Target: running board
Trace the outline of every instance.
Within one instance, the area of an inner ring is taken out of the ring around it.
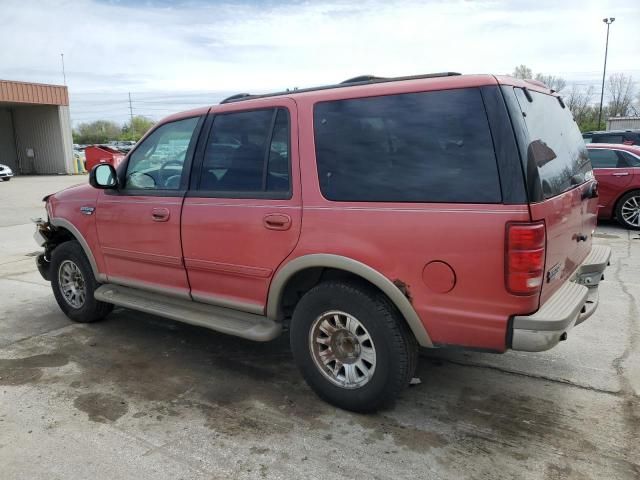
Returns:
[[[269,341],[277,337],[281,332],[281,325],[263,316],[230,309],[172,297],[139,289],[112,284],[104,284],[94,291],[95,299],[104,302],[168,318],[177,321],[207,328],[219,332],[255,341]]]

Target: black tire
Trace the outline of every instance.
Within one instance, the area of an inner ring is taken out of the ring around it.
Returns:
[[[640,207],[640,190],[635,190],[627,193],[621,197],[617,203],[616,208],[616,220],[623,226],[628,229],[633,229],[635,230],[640,229],[640,218],[638,217],[631,219],[639,224],[635,225],[626,220],[623,215],[623,208],[628,201],[635,197],[637,203]]]
[[[290,328],[290,339],[293,355],[300,371],[308,384],[321,398],[342,409],[358,412],[372,412],[392,404],[401,391],[408,385],[413,376],[417,364],[418,350],[416,341],[400,314],[382,293],[366,285],[333,281],[319,284],[306,293],[295,308]],[[361,386],[346,388],[337,385],[327,378],[330,374],[324,373],[313,357],[311,334],[317,319],[331,311],[340,311],[354,317],[365,329],[375,347],[375,368],[368,381]]]
[[[2,178],[2,180],[8,182],[10,179],[10,177],[6,177]]]
[[[80,244],[76,241],[67,241],[56,247],[53,251],[51,261],[51,282],[54,295],[60,308],[72,321],[80,323],[91,323],[101,320],[112,311],[114,305],[95,300],[94,293],[99,285],[94,276],[89,262]],[[82,277],[86,293],[81,306],[75,307],[66,299],[60,288],[60,271],[61,265],[68,261],[76,265]]]

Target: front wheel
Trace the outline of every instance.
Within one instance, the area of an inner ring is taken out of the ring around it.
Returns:
[[[371,412],[390,404],[408,384],[413,375],[417,361],[417,344],[400,315],[383,294],[366,286],[334,281],[318,284],[302,298],[295,309],[290,329],[292,353],[303,376],[312,389],[323,399],[343,409],[360,412]]]
[[[4,181],[8,182],[11,178],[12,177],[4,177],[3,176],[2,181]]]
[[[55,298],[60,308],[71,320],[81,323],[88,323],[100,320],[112,311],[113,305],[95,300],[94,293],[99,285],[94,276],[89,262],[80,244],[75,241],[68,241],[56,247],[52,254],[51,265],[51,282]]]
[[[616,217],[619,223],[625,227],[631,229],[640,229],[640,190],[636,190],[627,193],[619,200],[616,209]]]

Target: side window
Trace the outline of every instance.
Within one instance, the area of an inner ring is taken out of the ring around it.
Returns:
[[[622,135],[599,135],[595,137],[594,136],[595,142],[600,143],[608,143],[619,144],[623,143],[624,139]]]
[[[627,152],[623,152],[619,151],[618,153],[624,160],[626,164],[626,166],[633,167],[640,167],[640,157],[635,156]]]
[[[314,126],[317,166],[321,191],[324,197],[332,201],[437,202],[497,203],[502,201],[496,158],[484,106],[479,89],[457,89],[455,90],[415,93],[317,103],[314,112]]]
[[[615,151],[606,149],[589,149],[589,155],[593,168],[614,168],[618,167],[619,158]]]
[[[208,192],[215,196],[247,198],[255,197],[264,198],[289,198],[290,186],[289,121],[287,109],[277,108],[220,114],[215,116],[204,157],[199,186],[198,190]]]
[[[139,189],[158,190],[179,190],[181,183],[184,164],[190,146],[194,140],[196,130],[200,117],[194,117],[165,124],[159,127],[148,136],[136,149],[131,155],[128,161],[125,184],[125,190]]]

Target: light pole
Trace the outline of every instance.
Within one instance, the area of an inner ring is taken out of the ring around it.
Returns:
[[[598,125],[598,129],[600,129],[603,104],[604,86],[605,84],[606,68],[608,49],[609,32],[610,26],[615,20],[614,16],[609,18],[604,18],[603,22],[607,24],[607,30],[606,43],[604,64],[602,81],[601,94],[600,104],[599,108]]]

